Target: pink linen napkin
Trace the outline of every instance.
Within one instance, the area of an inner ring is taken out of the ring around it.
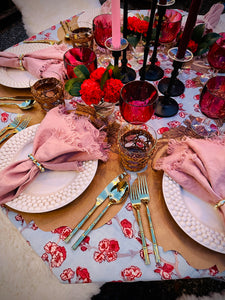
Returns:
[[[106,134],[102,131],[100,131],[93,126],[87,118],[83,117],[78,117],[74,112],[67,114],[64,107],[56,107],[49,111],[41,123],[37,131],[34,139],[32,155],[45,169],[54,170],[62,170],[66,171],[71,170],[78,171],[82,170],[82,162],[88,160],[94,160],[99,159],[105,162],[108,158],[108,146],[105,141]],[[32,160],[28,158],[24,160],[14,162],[0,172],[0,204],[5,203],[17,197],[38,174],[40,170],[32,161]]]
[[[52,77],[60,77],[61,81],[65,76],[65,72],[63,58],[64,53],[68,50],[68,46],[64,44],[56,45],[56,44],[46,48],[29,53],[25,54],[22,59],[22,64],[25,70],[26,70],[31,74],[37,78]],[[4,51],[0,53],[0,66],[5,67],[16,68],[20,68],[20,61],[19,56],[10,52]]]
[[[159,158],[156,162],[153,168],[158,170],[162,170],[185,189],[205,201],[214,205],[218,203],[220,200],[225,199],[225,135],[223,138],[203,139],[186,138],[182,141],[172,140],[169,141],[167,151],[167,156]],[[225,223],[225,204],[219,208]]]

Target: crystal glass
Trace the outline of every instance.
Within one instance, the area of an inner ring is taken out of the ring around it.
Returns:
[[[154,105],[158,98],[158,93],[156,88],[150,83],[146,81],[136,80],[138,81],[133,81],[129,82],[122,87],[120,95],[120,111],[122,116],[127,122],[135,124],[141,124],[147,122],[152,116],[154,112]]]
[[[161,30],[159,38],[159,41],[161,44],[165,44],[173,42],[176,38],[181,28],[182,15],[178,12],[175,10],[171,9],[167,9],[164,18],[165,16],[165,18],[162,23]]]
[[[69,34],[73,47],[86,47],[93,48],[93,35],[92,24],[87,22],[81,22],[83,23],[79,23],[79,27],[73,28],[71,28],[71,30]]]
[[[126,123],[121,126],[118,135],[118,145],[120,162],[125,169],[130,171],[135,172],[139,171],[145,168],[154,149],[157,141],[157,136],[155,130],[150,126],[145,124],[141,125],[137,125]]]
[[[93,29],[94,39],[99,48],[100,49],[96,49],[96,51],[98,58],[98,63],[104,65],[110,62],[112,58],[110,51],[106,48],[105,43],[108,38],[112,37],[112,15],[110,14],[103,14],[96,16],[93,20]]]
[[[69,79],[76,77],[73,70],[76,66],[81,65],[85,65],[88,69],[90,73],[96,69],[97,67],[97,61],[95,52],[91,49],[87,47],[79,47],[75,48],[72,48],[67,51],[64,55],[64,63],[67,73]]]
[[[207,57],[209,63],[212,68],[217,70],[217,72],[220,71],[224,71],[225,69],[225,32],[219,34],[222,36],[210,47]]]
[[[53,77],[48,77],[50,78],[44,78],[37,81],[31,87],[31,92],[34,98],[39,104],[43,110],[47,112],[51,109],[59,105],[60,104],[64,104],[64,84],[59,80]]]
[[[210,78],[205,85],[201,93],[199,105],[202,113],[208,117],[214,119],[225,119],[225,76],[217,76]]]

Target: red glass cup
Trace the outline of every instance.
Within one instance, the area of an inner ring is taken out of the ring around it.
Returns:
[[[225,31],[224,33],[220,33],[221,37],[213,44],[209,50],[207,58],[210,65],[212,67],[218,70],[224,71],[225,69]]]
[[[214,119],[224,119],[225,117],[225,76],[216,76],[208,80],[201,93],[199,105],[200,105],[201,112],[208,117]]]
[[[105,43],[105,42],[108,38],[112,37],[112,15],[110,14],[103,14],[96,16],[93,20],[93,30],[94,38],[98,46],[102,48],[106,48]]]
[[[165,15],[165,20],[163,20],[161,27],[161,31],[159,39],[160,44],[161,43],[170,43],[175,40],[181,28],[182,15],[178,12],[175,10],[171,9],[167,9]]]
[[[152,116],[154,112],[155,101],[156,102],[158,98],[158,92],[156,88],[150,83],[146,81],[136,80],[138,81],[132,81],[124,85],[121,90],[120,95],[120,111],[123,118],[128,122],[134,124],[142,124],[148,121]]]
[[[77,77],[76,76],[73,70],[76,66],[81,65],[85,65],[88,69],[90,73],[94,71],[97,67],[97,61],[95,52],[91,49],[87,47],[79,47],[75,48],[72,48],[67,51],[64,55],[64,63],[67,73],[69,79],[73,78]]]

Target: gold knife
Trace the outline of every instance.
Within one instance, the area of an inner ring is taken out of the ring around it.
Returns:
[[[62,40],[58,41],[59,40],[49,40],[45,39],[47,40],[26,40],[22,42],[25,43],[44,43],[52,45],[57,44],[61,44],[62,42]]]

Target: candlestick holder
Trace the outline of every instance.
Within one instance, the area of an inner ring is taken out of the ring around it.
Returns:
[[[124,38],[121,38],[120,41],[120,46],[119,48],[115,48],[112,43],[112,37],[108,38],[105,42],[105,44],[106,48],[112,52],[112,56],[114,57],[114,66],[118,66],[119,57],[121,56],[121,51],[125,50],[126,49],[128,45],[128,41]]]
[[[140,76],[141,80],[157,81],[158,80],[162,78],[164,74],[164,71],[160,67],[156,65],[157,59],[157,50],[159,43],[159,37],[161,29],[163,18],[166,12],[166,8],[169,6],[173,5],[175,2],[175,0],[170,0],[165,3],[166,4],[161,4],[160,1],[157,3],[158,7],[158,23],[156,29],[156,34],[155,38],[153,51],[152,55],[150,59],[151,64],[146,66],[146,58],[144,55],[144,59],[143,66],[139,71]],[[146,53],[148,53],[149,49],[149,40],[148,43],[146,41],[145,52]]]
[[[178,71],[181,67],[183,63],[191,60],[193,56],[192,52],[188,50],[186,52],[186,56],[182,59],[177,59],[176,57],[177,49],[173,48],[169,50],[169,57],[174,60],[173,63],[174,70],[172,71],[171,78],[165,78],[169,80],[167,80],[165,86],[162,85],[165,83],[164,79],[159,82],[161,83],[162,81],[161,87],[163,86],[164,90],[164,96],[160,96],[156,105],[155,110],[155,115],[162,117],[170,117],[176,115],[179,109],[178,103],[174,99],[170,97],[173,96],[174,89],[179,88],[179,84],[175,87],[177,83],[178,79],[176,78],[178,74]],[[158,86],[159,91],[162,93],[161,91]]]
[[[174,47],[175,48],[171,48],[168,52],[168,55],[171,60],[173,60],[173,67],[174,69],[171,75],[171,78],[164,78],[159,82],[158,87],[158,89],[164,96],[167,92],[169,86],[170,88],[170,96],[174,96],[175,97],[180,95],[184,93],[185,87],[184,85],[177,77],[181,68],[183,64],[189,61],[193,58],[193,54],[190,50],[186,50],[184,57],[181,59],[177,59],[176,56],[178,48]]]

